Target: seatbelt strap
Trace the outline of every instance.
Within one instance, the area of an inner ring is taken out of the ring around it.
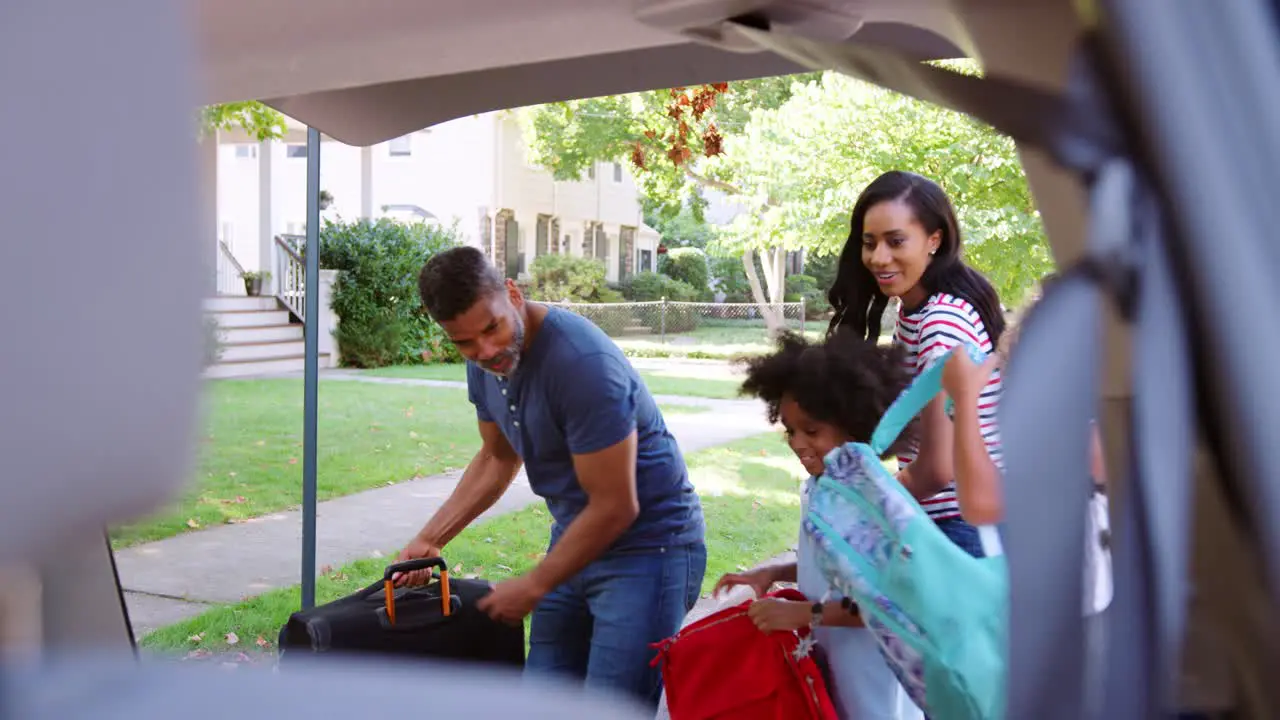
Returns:
[[[1113,569],[1115,576],[1115,609],[1109,612],[1109,637],[1117,639],[1108,650],[1106,717],[1163,718],[1176,711],[1182,641],[1185,635],[1191,538],[1192,454],[1195,442],[1192,368],[1182,299],[1175,285],[1172,266],[1164,240],[1160,208],[1151,190],[1135,182],[1126,204],[1132,214],[1131,238],[1140,247],[1142,275],[1133,333],[1133,401],[1130,454],[1133,463],[1128,482],[1118,497],[1120,535],[1113,546]]]

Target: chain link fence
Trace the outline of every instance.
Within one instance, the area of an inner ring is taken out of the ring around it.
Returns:
[[[741,354],[767,352],[773,348],[769,333],[771,326],[812,335],[825,327],[820,320],[806,319],[805,302],[791,302],[763,305],[751,303],[678,302],[661,300],[649,302],[604,303],[600,304],[557,302],[545,303],[568,310],[586,318],[598,326],[625,350],[636,355],[652,354],[659,356],[674,355],[725,358]]]

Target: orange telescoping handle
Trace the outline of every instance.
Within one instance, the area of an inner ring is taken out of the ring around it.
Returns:
[[[451,599],[449,587],[448,567],[443,558],[436,557],[411,560],[389,565],[384,572],[384,583],[385,607],[389,623],[394,625],[396,621],[395,608],[394,583],[393,577],[397,574],[432,568],[438,568],[440,572],[440,578],[442,601],[442,611],[444,616],[449,616],[451,612]]]

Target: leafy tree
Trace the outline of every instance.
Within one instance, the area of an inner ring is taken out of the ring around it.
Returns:
[[[738,255],[750,293],[774,329],[783,324],[767,306],[784,298],[784,252],[803,248],[818,256],[837,254],[848,236],[848,214],[860,190],[876,176],[889,169],[910,169],[937,180],[951,196],[967,241],[967,260],[988,275],[1003,298],[1017,298],[1052,265],[1040,222],[1012,141],[973,119],[832,72],[590,99],[529,109],[523,114],[534,161],[548,167],[560,179],[578,178],[593,161],[629,159],[638,172],[648,217],[671,220],[685,214],[700,221],[705,203],[700,191],[714,187],[747,210],[716,232],[707,249],[715,256]],[[945,63],[955,71],[977,73],[975,64]],[[721,262],[716,262],[717,277],[728,277]],[[755,265],[759,257],[764,283]]]
[[[645,223],[659,232],[665,245],[672,248],[689,247],[705,250],[714,238],[714,231],[704,218],[697,217],[694,209],[685,204],[675,216],[667,216],[657,212],[646,213],[644,219]]]
[[[806,248],[818,254],[838,254],[847,238],[849,214],[858,194],[873,178],[890,169],[912,170],[937,181],[952,198],[965,239],[967,260],[987,275],[1003,298],[1019,301],[1028,287],[1053,266],[1043,229],[1012,140],[968,116],[942,109],[836,73],[827,73],[820,82],[796,87],[789,101],[776,109],[756,111],[745,131],[727,140],[724,154],[714,159],[709,175],[734,179],[744,196],[756,199],[764,210],[740,215],[719,234],[726,246],[786,249]],[[955,70],[976,72],[972,65],[953,63]]]
[[[581,179],[587,168],[600,161],[629,161],[637,169],[646,217],[672,221],[684,212],[694,221],[701,223],[706,202],[700,190],[711,187],[733,196],[740,192],[731,182],[706,176],[698,159],[713,158],[723,152],[725,133],[740,132],[760,108],[778,107],[787,101],[796,85],[815,81],[821,74],[807,74],[711,84],[548,104],[526,109],[521,116],[532,161],[548,169],[559,180]],[[756,275],[753,248],[739,249],[756,302],[767,304]],[[766,269],[771,275],[780,273],[783,265],[779,259]],[[773,296],[775,302],[782,298],[780,285]]]
[[[208,106],[202,109],[200,118],[202,129],[205,133],[220,130],[242,129],[246,134],[260,141],[282,138],[286,131],[285,117],[279,112],[257,101],[245,101]]]

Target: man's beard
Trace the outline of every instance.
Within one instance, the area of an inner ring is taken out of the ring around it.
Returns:
[[[512,320],[514,325],[513,340],[509,348],[489,360],[476,363],[485,371],[499,377],[510,377],[515,371],[520,363],[525,336],[525,327],[522,319],[518,313],[514,313]],[[500,366],[501,370],[493,369]]]

